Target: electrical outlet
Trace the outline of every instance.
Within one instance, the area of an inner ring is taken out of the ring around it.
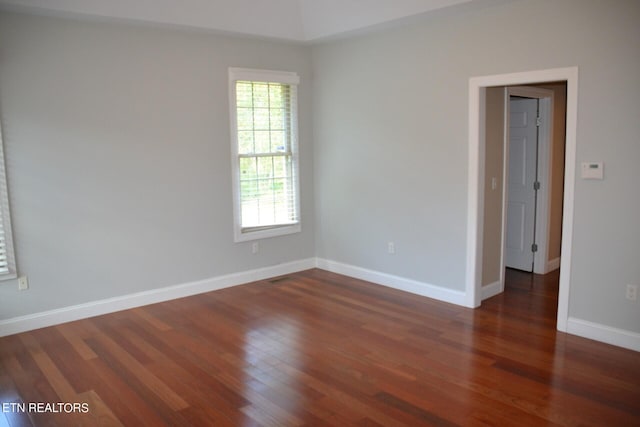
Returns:
[[[388,253],[391,254],[395,254],[395,246],[394,242],[388,242]]]
[[[637,301],[638,285],[627,284],[626,287],[626,296],[625,294],[626,299],[632,301]]]
[[[21,290],[25,290],[29,288],[27,276],[23,276],[18,278],[18,289]]]
[[[252,254],[257,254],[259,251],[259,244],[258,242],[254,242],[252,245]]]

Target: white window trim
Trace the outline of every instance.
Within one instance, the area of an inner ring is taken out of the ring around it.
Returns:
[[[288,225],[277,225],[263,229],[257,228],[250,231],[243,231],[241,221],[240,176],[240,168],[238,162],[238,148],[237,115],[236,96],[236,81],[244,80],[249,81],[280,83],[294,85],[298,85],[300,80],[297,73],[289,72],[229,67],[229,98],[231,146],[232,181],[234,229],[234,242],[241,242],[262,239],[301,232],[300,205],[298,139],[297,111],[293,112],[296,118],[292,124],[293,143],[291,147],[294,172],[295,198],[295,207],[298,218],[298,222]]]
[[[17,276],[15,257],[13,242],[11,221],[5,164],[4,149],[4,144],[2,136],[2,130],[0,125],[0,231],[4,233],[4,240],[5,248],[3,251],[6,258],[8,272],[0,273],[0,281],[15,279]]]

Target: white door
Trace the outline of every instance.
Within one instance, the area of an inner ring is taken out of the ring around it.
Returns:
[[[537,177],[538,128],[537,124],[538,110],[538,99],[510,97],[509,135],[508,196],[507,205],[507,228],[505,262],[507,267],[533,272],[533,246],[535,239],[536,192],[534,187]]]

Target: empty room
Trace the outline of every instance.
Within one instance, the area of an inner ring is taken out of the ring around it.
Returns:
[[[640,24],[640,2],[633,0],[0,0],[0,426],[422,426],[640,426],[640,190]]]

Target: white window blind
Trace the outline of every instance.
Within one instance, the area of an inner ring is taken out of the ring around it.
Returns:
[[[0,280],[11,279],[17,277],[16,272],[15,259],[13,246],[12,233],[7,185],[3,144],[1,127],[0,130]]]
[[[231,68],[230,74],[234,188],[236,227],[235,234],[236,242],[296,232],[300,230],[298,184],[297,127],[297,76],[292,73],[239,69]]]

